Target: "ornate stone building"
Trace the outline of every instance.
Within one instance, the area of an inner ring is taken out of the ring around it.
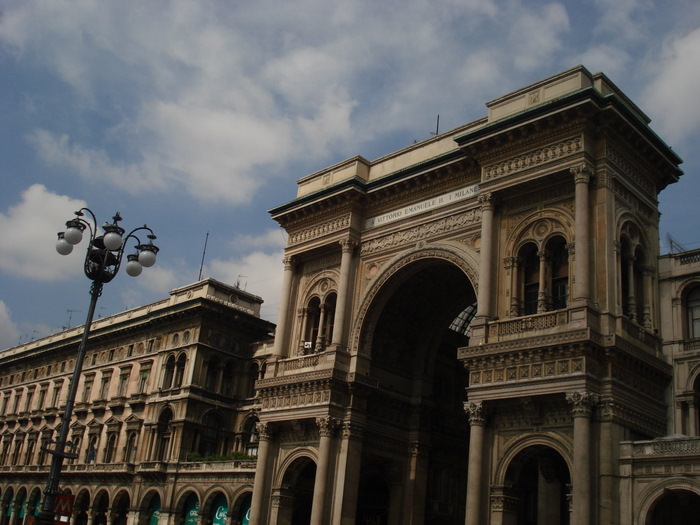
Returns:
[[[241,525],[250,505],[257,447],[254,385],[261,364],[252,356],[255,349],[264,350],[264,341],[271,336],[274,325],[259,318],[261,298],[210,278],[172,291],[168,299],[93,322],[69,436],[73,458],[65,460],[60,486],[75,497],[71,522],[77,525],[155,525],[159,523],[193,523],[192,515],[203,523]],[[82,326],[0,352],[0,522],[4,525],[20,525],[38,511],[51,460],[45,449],[56,438],[82,331]]]
[[[288,232],[281,308],[272,357],[258,386],[261,435],[251,515],[254,524],[569,524],[683,523],[667,518],[679,508],[698,510],[698,443],[696,439],[649,441],[674,431],[697,434],[697,357],[681,343],[688,335],[679,329],[668,336],[676,342],[661,344],[671,316],[682,319],[683,301],[698,300],[692,292],[660,292],[660,271],[657,195],[679,179],[681,159],[649,128],[649,118],[606,77],[579,66],[487,103],[486,117],[370,162],[357,156],[300,179],[295,199],[270,211],[274,219]],[[672,297],[675,306],[666,313],[663,302]]]
[[[486,117],[370,162],[358,156],[299,179],[296,198],[270,212],[288,233],[280,311],[273,344],[258,343],[272,327],[257,317],[258,298],[247,296],[249,312],[229,300],[241,292],[211,281],[176,290],[166,302],[97,322],[95,360],[84,373],[89,400],[79,407],[74,426],[80,456],[67,468],[67,485],[77,497],[73,519],[83,525],[193,525],[196,521],[221,525],[245,523],[247,506],[254,525],[492,525],[691,524],[700,511],[700,251],[659,257],[657,197],[681,176],[679,157],[649,128],[649,118],[606,77],[579,66],[487,103]],[[55,431],[56,403],[39,402],[53,392],[77,343],[78,330],[0,354],[0,525],[16,525],[34,509],[46,463],[36,442]],[[254,461],[200,461],[198,457],[234,451],[258,457]],[[128,370],[127,395],[98,395],[107,374],[107,392],[120,391],[122,370]],[[151,370],[145,393],[138,384],[142,368]],[[141,353],[128,355],[129,346],[141,344]],[[224,292],[196,291],[211,286]]]

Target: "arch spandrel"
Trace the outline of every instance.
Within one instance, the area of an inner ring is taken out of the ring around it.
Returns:
[[[358,354],[362,335],[365,330],[372,327],[365,326],[368,321],[367,316],[370,309],[375,303],[380,293],[394,276],[410,265],[423,260],[438,259],[451,263],[464,273],[472,286],[476,295],[478,288],[478,253],[474,253],[445,244],[437,245],[425,244],[410,251],[401,253],[386,263],[385,267],[372,278],[361,301],[353,322],[350,340],[349,350],[351,354]]]
[[[505,253],[509,255],[516,254],[525,243],[534,241],[541,247],[545,245],[551,237],[562,236],[570,242],[574,239],[574,219],[571,214],[556,208],[549,208],[545,210],[539,210],[520,218],[517,223],[513,225],[505,239]]]

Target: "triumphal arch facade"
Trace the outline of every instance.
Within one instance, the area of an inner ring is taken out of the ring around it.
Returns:
[[[357,156],[300,179],[295,199],[270,211],[274,219],[288,232],[282,297],[274,348],[258,383],[260,440],[250,523],[263,524],[554,524],[631,523],[620,497],[619,442],[651,438],[666,434],[666,389],[671,377],[671,366],[662,358],[657,283],[659,192],[680,177],[680,159],[650,130],[648,117],[605,76],[576,67],[487,103],[486,117],[372,161]]]

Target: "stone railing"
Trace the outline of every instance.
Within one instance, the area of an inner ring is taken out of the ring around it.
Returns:
[[[254,471],[256,467],[256,460],[225,460],[223,461],[209,461],[187,462],[183,462],[179,464],[179,471],[198,472],[219,472],[248,471]]]
[[[300,370],[315,367],[319,364],[320,358],[319,354],[312,354],[286,359],[281,362],[281,371],[282,373]]]
[[[526,333],[554,328],[554,327],[566,325],[568,320],[566,310],[551,312],[521,317],[511,320],[497,322],[497,336],[502,337],[506,336],[519,335]]]
[[[679,438],[660,439],[656,440],[632,443],[632,456],[640,458],[647,457],[670,456],[695,456],[700,455],[700,437],[677,437]]]
[[[134,464],[124,463],[94,463],[86,464],[64,464],[63,469],[69,472],[110,472],[129,473],[133,473],[135,469]]]
[[[700,339],[694,339],[690,340],[687,340],[682,343],[683,347],[683,351],[689,351],[700,350]]]

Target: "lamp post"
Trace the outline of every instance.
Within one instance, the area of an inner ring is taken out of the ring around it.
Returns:
[[[135,228],[125,235],[125,230],[118,225],[122,219],[118,211],[114,216],[111,223],[104,223],[100,232],[93,212],[87,208],[82,208],[74,213],[76,217],[66,222],[66,231],[58,233],[56,249],[60,255],[67,255],[72,252],[74,246],[81,242],[84,231],[88,230],[90,237],[84,262],[84,273],[92,282],[90,290],[90,303],[74,368],[71,378],[65,410],[61,418],[61,425],[58,439],[53,449],[46,447],[52,458],[48,481],[44,490],[44,498],[41,510],[36,521],[40,525],[53,525],[55,521],[57,496],[59,495],[59,479],[64,459],[77,457],[73,453],[66,451],[68,433],[91,326],[97,301],[102,291],[103,285],[111,281],[118,272],[128,239],[135,241],[135,253],[127,254],[126,273],[136,278],[142,271],[143,267],[151,267],[155,262],[159,248],[152,243],[156,236],[147,225]],[[148,241],[145,245],[135,233],[144,232]]]

